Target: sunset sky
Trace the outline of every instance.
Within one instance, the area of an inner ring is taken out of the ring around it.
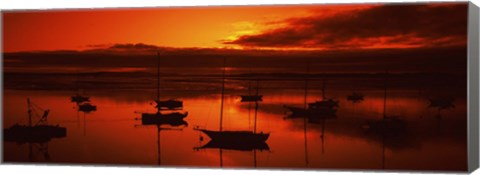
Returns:
[[[3,13],[4,23],[4,52],[12,52],[42,50],[84,50],[109,47],[115,44],[135,43],[178,48],[192,47],[209,48],[264,49],[302,49],[325,50],[352,48],[359,49],[445,47],[466,45],[467,3],[425,5],[390,5],[380,4],[358,5],[308,5],[286,6],[255,6],[164,8],[116,9],[64,11],[8,11]]]

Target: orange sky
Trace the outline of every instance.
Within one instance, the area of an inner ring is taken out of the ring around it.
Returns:
[[[183,8],[138,9],[77,11],[65,11],[45,12],[39,11],[27,13],[21,12],[8,12],[4,14],[4,51],[9,52],[15,51],[38,50],[79,49],[85,49],[86,45],[124,43],[143,43],[163,46],[180,47],[224,47],[219,40],[230,39],[235,35],[251,33],[261,29],[261,23],[271,21],[307,14],[313,7],[303,6],[292,6],[282,7],[276,6],[264,7],[217,7]]]
[[[467,8],[466,4],[452,4],[444,6],[404,5],[322,5],[270,6],[244,6],[169,8],[147,8],[127,9],[60,11],[34,11],[24,12],[18,11],[4,12],[4,52],[10,52],[40,50],[80,50],[91,49],[93,45],[105,47],[120,43],[143,43],[151,45],[183,48],[184,47],[220,48],[226,47],[241,48],[275,48],[328,49],[351,48],[402,48],[461,45],[466,45],[466,14]],[[450,14],[450,23],[444,20],[446,14]]]

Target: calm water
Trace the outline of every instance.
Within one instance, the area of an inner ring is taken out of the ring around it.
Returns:
[[[48,142],[48,147],[35,144],[32,150],[35,156],[29,159],[29,145],[9,142],[4,142],[4,161],[9,162],[33,162],[129,165],[209,167],[278,168],[287,169],[296,168],[357,169],[428,170],[444,170],[463,171],[467,169],[466,102],[463,87],[438,86],[427,83],[413,85],[408,81],[392,78],[387,98],[387,114],[400,116],[408,121],[407,131],[398,138],[387,138],[383,140],[381,136],[366,132],[360,127],[368,119],[380,119],[383,115],[383,81],[368,81],[360,80],[354,83],[346,79],[327,79],[326,96],[339,100],[340,104],[336,119],[327,120],[324,125],[318,124],[306,124],[306,130],[302,119],[284,119],[288,112],[282,105],[304,106],[304,81],[260,81],[260,93],[265,97],[259,105],[257,131],[270,132],[270,137],[267,141],[271,151],[242,151],[222,149],[221,154],[219,149],[193,149],[208,143],[208,137],[192,129],[196,127],[218,130],[220,113],[220,91],[216,82],[168,81],[163,82],[162,95],[165,98],[175,97],[184,101],[184,110],[190,114],[185,119],[188,123],[188,127],[181,127],[177,130],[163,130],[159,133],[155,126],[142,126],[138,119],[141,112],[154,111],[151,101],[155,96],[154,89],[114,88],[110,89],[92,88],[83,91],[91,97],[91,102],[97,106],[97,111],[89,113],[77,112],[75,104],[70,102],[70,96],[75,94],[76,90],[38,90],[25,88],[9,89],[4,90],[4,129],[16,123],[27,124],[26,97],[45,109],[50,109],[49,124],[58,124],[67,128],[67,137],[55,139]],[[248,83],[239,81],[227,81],[223,129],[228,130],[253,130],[254,105],[240,102],[239,96],[248,92]],[[455,97],[455,108],[441,111],[429,107],[428,97],[446,95]],[[307,102],[321,99],[321,81],[313,81],[309,83]],[[363,102],[354,104],[346,100],[346,96],[355,90],[366,95]],[[442,120],[437,119],[438,114],[442,116]]]

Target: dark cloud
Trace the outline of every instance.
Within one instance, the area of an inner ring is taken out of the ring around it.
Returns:
[[[157,49],[160,47],[153,45],[144,44],[142,43],[132,44],[128,43],[130,44],[115,44],[112,46],[108,48],[113,49],[126,49],[130,50],[134,49],[136,50],[140,49],[141,50],[146,50]]]
[[[456,3],[458,4],[438,5],[430,5],[426,4],[418,5],[389,5],[375,6],[370,8],[353,10],[326,16],[322,15],[316,15],[305,17],[286,19],[284,22],[287,26],[266,31],[260,34],[254,35],[244,35],[235,40],[224,42],[226,44],[233,44],[250,47],[283,47],[318,48],[356,48],[389,46],[392,47],[431,47],[459,45],[466,45],[468,5],[465,3]]]

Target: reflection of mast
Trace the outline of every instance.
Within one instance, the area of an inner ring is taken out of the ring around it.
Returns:
[[[157,59],[158,57],[157,62],[157,101],[160,101],[160,55],[157,51]],[[159,111],[160,109],[161,108],[156,109]]]
[[[385,169],[385,136],[386,135],[382,134],[382,169]]]
[[[388,70],[386,73],[384,85],[384,97],[383,112],[383,117],[384,119],[387,118],[386,113],[387,107],[386,103],[387,95],[387,88],[388,74]]]
[[[220,124],[219,131],[222,132],[223,120],[223,114],[224,100],[224,96],[225,80],[226,66],[225,68],[226,64],[226,58],[224,58],[223,62],[223,66],[222,81],[221,98],[220,115]]]
[[[304,121],[304,143],[305,149],[304,147],[305,161],[305,166],[309,167],[308,166],[308,156],[307,139],[307,119],[308,117],[306,115],[303,117]],[[308,77],[310,71],[309,68],[310,60],[307,60],[306,68],[306,72],[307,78],[306,76],[305,81],[304,104],[304,109],[306,112],[307,108],[307,95]]]
[[[162,128],[160,123],[159,125],[158,123],[157,128],[157,149],[158,161],[158,165],[161,165],[161,131],[164,130],[177,130],[179,131],[183,129],[181,128]]]
[[[255,101],[255,106],[254,121],[254,131],[252,132],[256,133],[257,124],[257,120],[258,106],[258,101]],[[259,82],[257,79],[257,85],[256,94],[258,97],[259,91]]]

